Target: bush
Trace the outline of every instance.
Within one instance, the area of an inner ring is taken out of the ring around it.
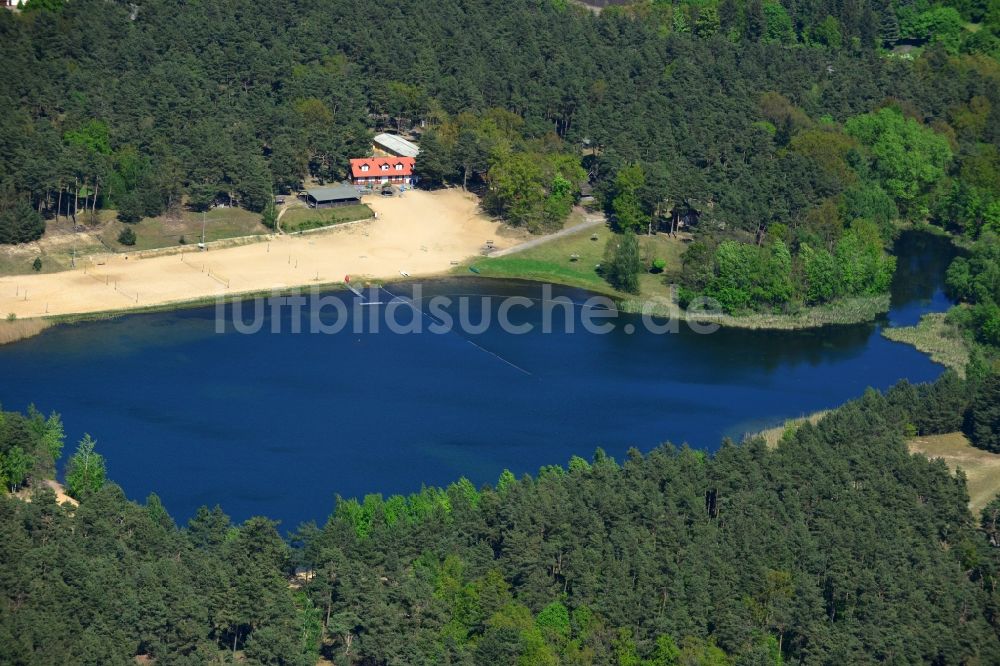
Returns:
[[[40,257],[36,257],[32,264],[32,267],[35,272],[39,272],[41,270],[42,266],[42,262]]]
[[[651,263],[651,268],[652,272],[658,273],[662,273],[666,266],[666,261],[661,258],[654,258]]]
[[[134,246],[136,242],[136,235],[134,231],[130,226],[123,228],[118,237],[118,241],[121,245],[128,246]]]

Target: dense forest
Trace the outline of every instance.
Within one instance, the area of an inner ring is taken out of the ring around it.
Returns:
[[[0,496],[0,662],[7,664],[131,664],[138,654],[164,664],[222,663],[237,658],[251,664],[315,664],[320,653],[337,664],[573,664],[618,665],[836,663],[997,663],[1000,658],[997,579],[1000,574],[1000,499],[987,506],[980,523],[968,512],[964,476],[952,476],[942,462],[907,453],[903,436],[953,431],[968,422],[996,438],[998,382],[962,381],[950,372],[934,385],[898,385],[883,396],[872,390],[813,425],[787,431],[776,449],[757,439],[738,446],[726,442],[714,456],[668,444],[645,455],[632,451],[620,463],[601,452],[518,479],[506,471],[493,487],[476,488],[466,480],[406,497],[341,500],[325,526],[303,525],[287,542],[265,517],[234,525],[220,508],[202,508],[184,527],[177,527],[155,495],[138,505],[101,477],[73,488],[80,505],[57,505],[51,490],[32,480],[31,502]],[[0,451],[6,461],[15,446],[51,461],[48,445],[62,440],[57,417],[2,413]],[[70,476],[95,452],[87,437],[70,463]]]
[[[156,496],[135,504],[107,479],[98,443],[86,436],[63,467],[67,490],[80,504],[59,506],[47,485],[61,459],[64,435],[58,415],[0,413],[0,664],[133,664],[139,655],[163,664],[315,664],[320,654],[337,664],[579,664],[1000,663],[1000,499],[974,519],[962,477],[905,449],[904,436],[965,430],[975,445],[1000,452],[1000,380],[989,365],[1000,344],[1000,11],[997,0],[692,1],[615,3],[596,14],[567,0],[372,0],[362,11],[350,0],[171,2],[164,0],[27,0],[21,12],[0,11],[0,244],[34,241],[56,215],[89,225],[100,208],[130,223],[184,206],[202,211],[218,201],[263,211],[274,193],[345,177],[348,158],[368,152],[373,130],[416,131],[423,149],[418,167],[426,187],[450,184],[477,190],[487,211],[536,232],[557,228],[588,184],[634,254],[634,232],[693,230],[681,271],[682,299],[709,294],[729,312],[791,309],[885,292],[895,264],[886,250],[900,225],[931,223],[968,245],[948,272],[948,292],[961,303],[948,317],[980,346],[966,381],[948,373],[934,386],[899,385],[884,395],[871,392],[813,424],[789,431],[776,449],[757,439],[708,454],[669,445],[617,462],[602,452],[478,489],[465,480],[414,495],[340,500],[325,526],[301,525],[288,540],[263,516],[236,525],[216,506],[178,527]]]
[[[953,309],[948,314],[949,320],[967,333],[971,339],[993,353],[1000,351],[1000,241],[994,233],[984,233],[980,239],[971,246],[967,255],[956,258],[947,271],[946,285],[950,296],[961,303]]]
[[[635,2],[594,13],[566,0],[375,1],[362,12],[348,0],[299,0],[278,7],[244,0],[201,3],[30,0],[21,12],[0,12],[0,175],[0,242],[25,242],[42,234],[46,219],[65,214],[84,224],[97,208],[111,208],[127,223],[185,205],[200,210],[220,201],[262,211],[275,191],[299,188],[306,179],[340,180],[350,157],[367,153],[372,130],[417,131],[424,151],[417,165],[427,187],[447,182],[478,189],[487,211],[535,231],[557,228],[588,182],[620,231],[695,229],[697,237],[680,275],[683,298],[702,293],[716,298],[727,311],[784,310],[884,292],[893,262],[885,253],[896,222],[930,222],[972,238],[1000,226],[1000,14],[996,2],[879,0],[813,3],[721,0]]]

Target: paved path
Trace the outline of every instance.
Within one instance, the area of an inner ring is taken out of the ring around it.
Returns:
[[[606,217],[602,214],[588,214],[583,222],[557,232],[533,239],[510,248],[498,250],[488,255],[489,258],[493,258],[505,256],[523,251],[557,239],[585,230],[604,225],[606,224]]]

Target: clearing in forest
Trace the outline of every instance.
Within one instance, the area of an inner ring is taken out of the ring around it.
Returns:
[[[966,475],[971,509],[975,516],[1000,492],[1000,455],[975,448],[961,432],[913,438],[908,443],[910,451],[922,453],[929,458],[941,458],[952,472],[962,469]]]

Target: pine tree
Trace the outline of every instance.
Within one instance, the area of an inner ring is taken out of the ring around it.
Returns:
[[[720,26],[723,32],[727,35],[738,27],[739,17],[739,7],[736,0],[721,0],[718,7],[718,17]]]
[[[969,412],[966,419],[965,431],[974,446],[992,452],[1000,452],[1000,375],[993,374],[983,379],[976,389]]]
[[[900,38],[900,27],[899,22],[894,10],[889,2],[884,2],[881,6],[878,13],[880,15],[879,30],[879,36],[886,47],[892,47]]]
[[[28,242],[40,239],[45,230],[45,222],[41,215],[34,209],[29,201],[23,197],[19,197],[17,201],[8,207],[0,201],[0,244],[15,244]]]
[[[134,230],[129,226],[125,226],[121,231],[117,239],[120,244],[126,246],[134,246],[136,242],[136,235]]]
[[[756,42],[760,41],[765,35],[767,24],[762,0],[749,0],[746,6],[745,36],[748,40]]]
[[[456,161],[450,146],[448,146],[437,131],[429,131],[421,139],[420,157],[415,166],[415,170],[423,187],[437,187],[457,176]]]

